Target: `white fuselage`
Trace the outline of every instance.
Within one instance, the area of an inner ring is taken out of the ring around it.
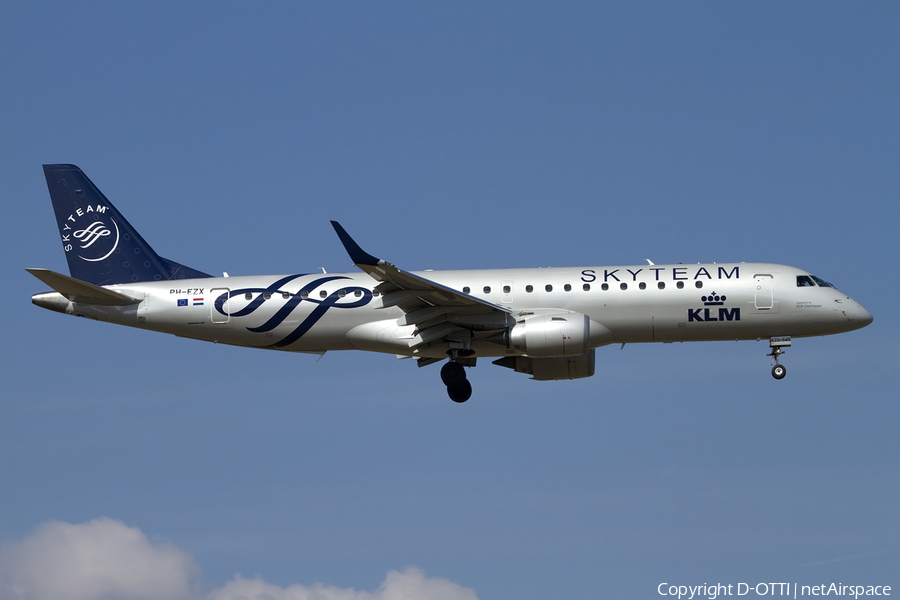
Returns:
[[[798,284],[798,276],[809,276],[806,271],[783,265],[755,263],[441,271],[416,272],[419,276],[509,310],[510,323],[529,311],[555,309],[587,315],[590,320],[590,348],[612,343],[633,343],[763,339],[778,336],[806,337],[841,333],[866,326],[873,318],[861,305],[832,287]],[[362,272],[350,273],[211,278],[112,285],[106,288],[142,301],[128,306],[102,306],[69,302],[54,292],[41,294],[47,307],[63,312],[194,339],[251,347],[315,353],[355,349],[411,356],[417,326],[404,324],[405,313],[376,289],[378,282]],[[478,338],[477,331],[471,346],[476,356],[499,357],[525,354],[496,339]],[[422,348],[420,344],[416,355],[444,357],[445,347]],[[485,323],[486,332],[503,325]]]

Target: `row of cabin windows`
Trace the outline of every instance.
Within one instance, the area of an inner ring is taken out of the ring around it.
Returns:
[[[308,291],[301,291],[299,295],[303,300],[308,299],[309,295]],[[264,292],[262,295],[265,300],[269,300],[272,296],[272,292]],[[281,292],[280,294],[283,299],[289,299],[292,295],[288,292]],[[319,293],[320,298],[325,298],[328,296],[328,292],[322,289]],[[361,297],[364,293],[358,289],[353,292],[354,297]],[[345,290],[338,290],[338,296],[342,298],[348,294]],[[249,292],[245,293],[245,300],[252,300],[253,294]],[[377,297],[381,294],[377,290],[373,290],[372,294]]]
[[[592,289],[591,284],[585,282],[582,287],[583,291],[587,292]],[[511,286],[505,284],[502,289],[503,293],[507,294],[511,293]],[[534,286],[530,285],[525,285],[525,293],[531,293],[534,291]],[[309,295],[308,291],[301,291],[300,296],[303,300],[308,299]],[[265,300],[269,300],[272,296],[272,292],[264,292],[262,295]],[[548,284],[543,287],[546,292],[553,292],[553,285]],[[666,283],[662,281],[657,283],[658,289],[662,290],[666,288]],[[327,290],[321,290],[318,295],[323,299],[328,296]],[[483,289],[484,294],[490,294],[492,289],[491,286],[484,286]],[[618,287],[622,290],[627,290],[629,285],[623,281]],[[608,291],[610,287],[608,283],[603,283],[600,287],[601,290]],[[281,292],[282,299],[289,299],[291,295],[289,292]],[[677,289],[684,289],[684,281],[678,281],[676,284]],[[363,292],[358,289],[353,292],[354,297],[361,297]],[[647,288],[646,282],[640,282],[637,287],[642,290]],[[573,289],[569,283],[563,286],[564,291],[569,292]],[[703,282],[699,280],[695,282],[695,287],[699,289],[703,287]],[[468,286],[462,288],[463,293],[470,294],[472,289]],[[249,292],[245,293],[245,300],[252,300],[253,294]],[[348,294],[345,290],[339,290],[338,295],[342,298]],[[376,297],[380,295],[378,290],[373,290],[372,294]],[[798,277],[798,285],[802,285],[801,284]]]
[[[532,293],[535,287],[531,285],[525,285],[525,293]],[[505,285],[502,289],[503,293],[507,294],[511,293],[511,286]],[[658,289],[662,290],[666,288],[666,282],[660,281],[657,285]],[[546,292],[553,292],[553,285],[548,284],[543,287]],[[586,292],[591,290],[591,284],[585,283],[581,288]],[[609,283],[603,283],[600,287],[601,290],[606,291],[610,289]],[[618,287],[622,290],[627,290],[629,285],[623,281]],[[484,286],[483,289],[484,294],[491,294],[491,286]],[[678,281],[676,284],[677,289],[684,289],[684,281]],[[640,282],[637,287],[642,290],[647,288],[646,282]],[[569,283],[563,286],[564,291],[569,292],[573,289]],[[695,287],[699,289],[703,287],[703,281],[695,281]],[[472,289],[468,286],[462,288],[463,293],[470,294]]]

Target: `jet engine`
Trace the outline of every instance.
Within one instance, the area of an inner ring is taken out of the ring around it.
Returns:
[[[569,357],[583,355],[589,351],[590,331],[590,321],[587,315],[569,311],[538,311],[517,317],[516,323],[509,331],[509,348],[530,357]]]
[[[535,358],[520,356],[505,357],[492,362],[494,364],[513,369],[517,372],[531,374],[534,380],[544,381],[551,380],[567,380],[590,377],[594,375],[595,369],[595,349],[590,349],[587,353],[579,356],[569,357]]]
[[[538,309],[517,314],[515,324],[502,335],[502,339],[496,338],[490,341],[504,344],[521,355],[509,356],[495,360],[494,364],[532,375],[534,380],[564,380],[591,377],[595,371],[595,352],[593,347],[605,345],[614,341],[614,336],[607,328],[590,320],[588,316],[581,313],[556,309]]]

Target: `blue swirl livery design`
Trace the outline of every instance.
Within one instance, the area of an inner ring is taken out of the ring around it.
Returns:
[[[296,293],[287,292],[281,287],[304,275],[292,275],[279,279],[267,288],[243,288],[232,290],[217,297],[214,302],[215,309],[221,316],[227,316],[224,307],[227,300],[249,294],[254,298],[246,307],[230,314],[233,319],[250,316],[269,302],[282,302],[281,306],[274,315],[261,325],[256,327],[246,327],[247,331],[255,333],[265,333],[273,331],[304,303],[312,304],[314,308],[297,327],[286,336],[271,346],[278,348],[284,348],[296,342],[307,332],[332,308],[345,309],[359,308],[370,303],[373,296],[372,291],[366,288],[355,286],[341,288],[322,298],[313,298],[312,293],[323,284],[332,281],[349,279],[342,276],[332,276],[319,278],[307,284]]]

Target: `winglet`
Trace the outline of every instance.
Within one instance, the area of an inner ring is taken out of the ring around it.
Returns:
[[[336,221],[330,221],[350,257],[356,265],[364,265],[377,266],[380,260],[364,251],[350,236],[342,226]]]

